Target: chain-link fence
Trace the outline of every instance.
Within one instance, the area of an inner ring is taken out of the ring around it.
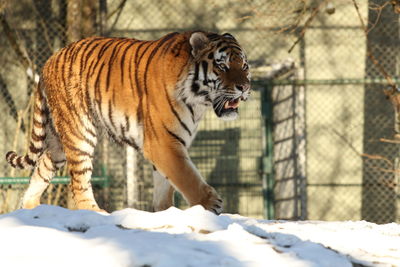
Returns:
[[[395,79],[399,76],[400,56],[398,15],[394,13],[388,1],[356,1],[362,18],[371,30],[365,35],[353,1],[291,1],[233,0],[178,1],[56,0],[24,0],[11,5],[9,0],[0,5],[2,17],[0,67],[1,108],[3,113],[0,154],[14,148],[21,152],[25,150],[29,131],[30,101],[36,73],[51,54],[71,41],[90,35],[122,36],[143,39],[156,39],[169,32],[198,29],[232,33],[246,50],[251,63],[254,80],[251,100],[244,104],[239,119],[228,123],[220,121],[210,112],[205,117],[190,151],[191,157],[201,173],[221,194],[225,202],[225,211],[250,216],[261,217],[265,216],[288,219],[355,220],[363,219],[381,223],[400,220],[399,179],[397,174],[398,156],[398,142],[394,139],[394,111],[382,90],[387,88],[383,72],[369,58],[368,52],[374,55],[385,71]],[[96,194],[101,206],[111,211],[129,206],[151,210],[152,188],[152,168],[142,157],[103,139],[96,152]],[[14,210],[30,173],[11,170],[5,163],[0,166],[0,176],[4,177],[1,187],[1,212]],[[65,173],[59,173],[59,180],[47,190],[42,203],[68,205]],[[286,71],[281,63],[290,57],[295,64]],[[135,161],[133,190],[130,178],[131,162]],[[182,208],[185,204],[178,195],[175,203]],[[21,180],[9,180],[5,177],[22,177]]]

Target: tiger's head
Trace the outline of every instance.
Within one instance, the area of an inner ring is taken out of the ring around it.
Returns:
[[[232,120],[236,118],[238,114],[238,109],[241,101],[246,101],[250,93],[250,74],[246,56],[243,50],[236,40],[231,34],[227,33],[220,35],[213,33],[195,32],[190,35],[189,42],[191,46],[191,53],[193,57],[193,69],[189,72],[191,92],[196,100],[206,105],[211,105],[219,118],[226,120]]]

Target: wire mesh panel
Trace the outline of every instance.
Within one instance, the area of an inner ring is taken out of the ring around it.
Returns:
[[[73,40],[73,35],[70,29],[73,25],[72,18],[73,11],[79,1],[46,1],[42,0],[34,1],[25,0],[12,5],[10,1],[1,1],[0,6],[1,25],[2,35],[6,38],[0,38],[1,53],[0,60],[4,65],[0,70],[0,94],[2,98],[0,108],[3,114],[9,114],[2,118],[3,129],[0,133],[1,143],[0,154],[4,155],[8,151],[13,150],[21,154],[25,153],[28,148],[31,129],[33,98],[32,92],[36,88],[40,71],[45,62],[53,53]],[[22,193],[26,190],[31,172],[30,170],[14,170],[4,160],[0,167],[0,212],[9,212],[19,207]],[[59,179],[55,179],[42,196],[42,203],[71,207],[70,195],[68,186],[69,180],[66,176],[68,172],[67,167],[57,173]],[[82,34],[79,38],[87,34],[98,32],[97,25],[99,20],[95,9],[98,5],[98,1],[85,0],[82,6],[87,16],[80,21],[83,25]],[[95,192],[107,208],[107,200],[107,193],[103,183],[107,178],[102,168],[103,164],[99,163],[94,167],[94,176],[104,178],[100,183],[94,182]],[[98,162],[103,162],[101,148],[96,151]],[[90,19],[93,23],[93,27],[88,26]],[[14,177],[14,180],[9,180],[8,177]],[[91,28],[90,32],[87,28]]]
[[[282,219],[303,219],[307,218],[306,174],[306,142],[307,144],[306,134],[305,93],[304,86],[297,86],[293,84],[274,85],[270,90],[272,110],[273,136],[273,141],[274,149],[273,153],[274,175],[274,186],[275,218]],[[292,69],[289,76],[289,80],[296,80],[304,74],[301,69]]]
[[[395,116],[391,104],[385,97],[385,75],[390,74],[394,79],[399,76],[398,62],[399,48],[398,18],[386,1],[358,1],[361,17],[357,17],[357,10],[352,3],[337,4],[337,12],[334,16],[316,17],[316,23],[307,32],[305,39],[305,55],[306,77],[312,81],[306,81],[307,99],[306,107],[307,115],[307,181],[308,215],[310,219],[338,220],[361,219],[382,223],[399,220],[398,213],[398,186],[395,163],[398,156],[398,144],[393,141]],[[368,30],[367,34],[362,30],[360,18],[364,20]]]
[[[275,193],[275,215],[284,218],[331,220],[364,219],[381,223],[400,220],[398,140],[394,139],[400,128],[395,122],[393,109],[383,92],[386,87],[385,76],[389,75],[398,83],[400,65],[399,26],[398,16],[391,7],[389,1],[367,0],[349,1],[245,0],[167,1],[83,0],[34,0],[11,1],[0,1],[1,34],[0,43],[0,112],[7,115],[0,119],[3,127],[0,131],[0,155],[12,149],[21,153],[27,149],[30,129],[32,94],[41,67],[53,52],[74,40],[91,35],[122,36],[143,39],[157,39],[169,32],[200,29],[222,33],[231,32],[245,49],[251,63],[254,80],[272,79],[264,71],[275,67],[274,62],[282,62],[290,56],[299,70],[305,70],[302,77],[274,81],[276,96],[283,96],[290,92],[305,92],[299,109],[287,109],[293,98],[274,98],[267,104],[261,97],[266,87],[255,84],[251,99],[241,107],[239,120],[232,122],[222,122],[210,111],[205,117],[190,151],[192,158],[202,174],[221,194],[225,201],[225,211],[260,217],[264,214],[266,190]],[[130,160],[125,149],[103,138],[96,150],[95,176],[109,180],[107,187],[100,181],[95,191],[101,206],[110,211],[133,205],[128,200],[129,185],[126,179]],[[290,173],[292,164],[302,162],[303,169],[285,183],[277,173],[270,189],[263,187],[266,142],[265,121],[273,123],[275,154],[283,156],[282,143],[292,144],[289,158],[280,158],[274,168],[282,174]],[[139,154],[135,154],[136,192],[134,207],[151,211],[152,187],[152,167]],[[0,212],[6,212],[16,208],[26,183],[2,183],[0,187]],[[68,206],[68,185],[60,183],[50,186],[42,200],[45,203]],[[12,171],[4,161],[0,166],[0,177],[29,177],[30,171]],[[286,116],[289,110],[303,120],[304,131],[300,133],[293,120]],[[274,105],[273,120],[264,120],[262,110],[265,105]],[[294,196],[302,205],[283,205],[286,196]],[[295,181],[301,181],[302,191],[294,190]],[[184,201],[177,195],[176,204],[184,208]],[[368,29],[367,35],[363,30],[360,18]],[[57,175],[62,178],[68,174],[65,170]],[[371,60],[371,53],[375,56],[375,62]]]

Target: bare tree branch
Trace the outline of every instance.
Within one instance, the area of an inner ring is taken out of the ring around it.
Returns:
[[[392,89],[392,91],[388,90],[385,90],[384,93],[389,97],[393,94],[397,92],[397,88],[391,76],[379,62],[367,47],[367,55],[375,66],[376,66],[381,73],[385,78]],[[361,27],[365,35],[366,36],[367,36],[369,31],[370,31],[366,25],[362,17],[356,0],[352,0],[354,6],[361,24]],[[387,5],[383,5],[383,7]],[[379,15],[378,18],[380,17]],[[377,23],[376,21],[375,24]]]
[[[19,60],[19,61],[25,69],[29,69],[33,65],[29,58],[28,58],[22,50],[19,44],[15,31],[12,30],[4,14],[5,13],[0,13],[0,22],[2,26],[6,36],[12,48],[16,54]]]
[[[326,2],[329,0],[323,0],[313,11],[306,21],[302,30],[299,37],[290,48],[287,53],[291,53],[294,48],[303,38],[306,32],[306,31],[311,24],[314,19],[320,11],[321,7],[326,4]]]

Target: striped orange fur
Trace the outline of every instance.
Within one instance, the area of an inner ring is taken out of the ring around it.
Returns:
[[[240,101],[247,99],[250,89],[250,78],[249,69],[244,51],[232,35],[195,31],[180,33],[172,33],[154,41],[142,41],[137,39],[92,37],[71,44],[54,54],[44,65],[36,94],[30,147],[27,155],[19,156],[14,152],[7,152],[6,159],[15,168],[34,168],[29,188],[23,197],[23,208],[32,208],[39,205],[41,195],[54,175],[55,171],[68,162],[71,178],[71,188],[76,207],[80,209],[99,210],[92,191],[90,180],[93,168],[92,163],[93,153],[100,130],[104,130],[116,142],[129,145],[144,153],[145,157],[154,165],[154,210],[161,210],[173,205],[172,196],[176,188],[191,205],[199,204],[216,213],[222,212],[222,201],[214,189],[205,182],[191,161],[187,151],[195,135],[199,122],[207,108],[212,107],[219,118],[226,119],[236,118]]]

